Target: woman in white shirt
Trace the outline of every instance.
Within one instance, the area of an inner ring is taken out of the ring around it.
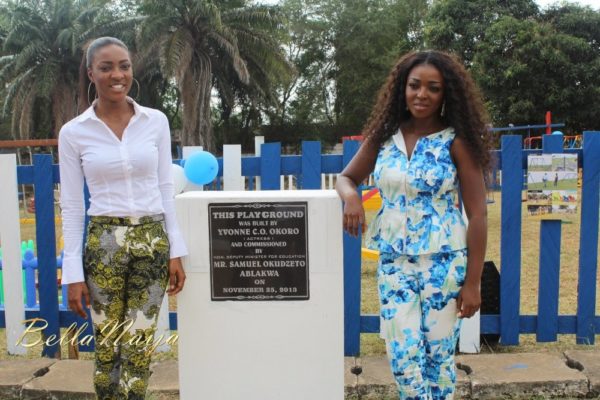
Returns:
[[[90,101],[91,94],[97,97],[87,110],[63,126],[59,135],[59,156],[64,245],[62,284],[68,284],[69,307],[80,316],[87,317],[81,300],[92,309],[95,336],[96,356],[94,384],[98,399],[144,399],[149,376],[150,355],[147,351],[152,340],[160,307],[165,292],[175,295],[183,288],[185,277],[180,258],[188,253],[178,228],[174,208],[170,130],[167,119],[160,111],[140,106],[127,96],[134,80],[130,55],[126,46],[119,39],[104,37],[91,42],[84,55],[80,71],[81,101]],[[85,211],[84,200],[84,179],[90,192],[89,222],[85,247],[83,241]]]

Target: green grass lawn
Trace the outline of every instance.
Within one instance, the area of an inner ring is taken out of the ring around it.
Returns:
[[[529,182],[527,186],[529,190],[577,190],[577,179],[569,179],[559,180],[556,187],[554,183],[553,179],[549,179],[545,187],[543,182],[530,183]]]
[[[538,165],[528,166],[527,172],[528,171],[534,172],[541,171],[550,171],[552,166],[549,164],[545,165]]]

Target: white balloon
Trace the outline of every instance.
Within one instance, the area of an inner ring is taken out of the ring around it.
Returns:
[[[172,170],[174,185],[174,194],[176,195],[182,193],[185,188],[188,182],[184,172],[184,168],[176,164],[172,164]]]

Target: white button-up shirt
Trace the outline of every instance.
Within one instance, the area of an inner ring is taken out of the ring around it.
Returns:
[[[90,193],[90,204],[88,215],[95,216],[136,217],[163,213],[170,245],[170,258],[187,255],[187,250],[180,233],[175,214],[170,132],[167,118],[161,111],[140,106],[128,97],[134,108],[134,115],[130,120],[120,140],[104,122],[96,116],[93,105],[80,115],[63,126],[59,134],[59,163],[61,186],[61,200],[64,246],[64,255],[62,269],[62,284],[84,281],[82,254],[85,211],[84,200],[84,178]]]

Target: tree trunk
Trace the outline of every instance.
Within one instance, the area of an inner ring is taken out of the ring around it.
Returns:
[[[222,134],[222,143],[227,144],[229,143],[229,139],[231,131],[231,121],[230,119],[232,111],[232,107],[226,102],[223,102],[222,107],[221,117],[221,121],[223,125]]]
[[[57,86],[53,92],[51,97],[52,99],[52,115],[54,131],[54,137],[58,137],[58,134],[63,125],[77,115],[76,91],[73,87],[73,85],[66,85]]]
[[[179,83],[183,108],[183,131],[181,137],[183,146],[202,146],[207,151],[214,152],[214,141],[212,127],[210,101],[211,97],[212,81],[211,65],[209,59],[200,55],[195,66],[185,71],[182,78]]]
[[[183,146],[196,146],[201,145],[199,136],[194,134],[196,131],[198,123],[198,114],[197,109],[198,95],[199,91],[195,84],[196,80],[194,74],[191,70],[187,70],[183,74],[182,78],[179,83],[182,103],[182,121],[181,144]]]

